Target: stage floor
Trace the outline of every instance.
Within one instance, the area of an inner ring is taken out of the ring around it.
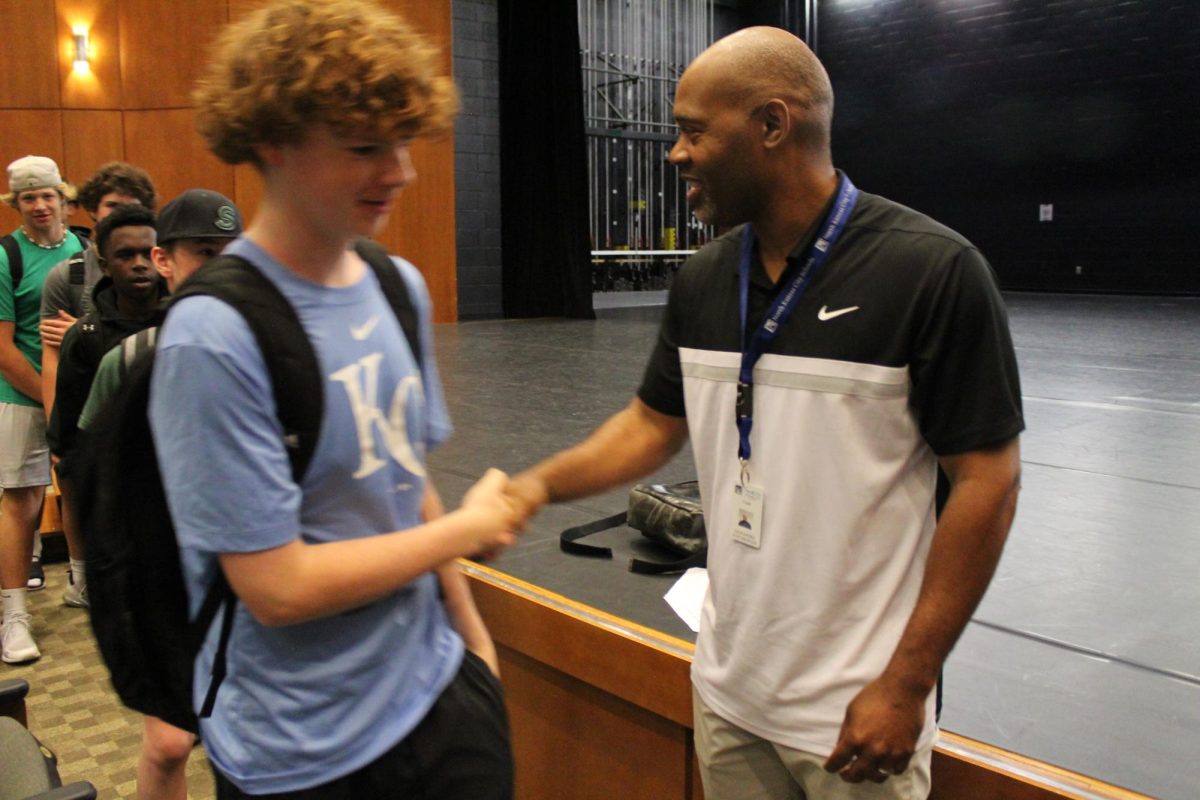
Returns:
[[[1022,440],[1024,477],[1018,517],[994,582],[946,667],[943,728],[1157,797],[1193,800],[1200,792],[1200,589],[1200,298],[1006,294],[1021,372],[1027,428]],[[513,471],[580,439],[632,397],[654,341],[661,306],[598,309],[598,320],[486,321],[436,327],[438,359],[457,433],[429,459],[433,477],[450,503],[489,465]],[[521,542],[492,564],[502,571],[681,638],[694,638],[661,598],[674,579],[634,575],[626,570],[628,556],[645,552],[629,528],[601,534],[590,540],[613,546],[618,558],[608,562],[569,556],[558,551],[558,531],[624,509],[624,490],[548,509],[535,520]],[[669,482],[694,477],[689,450],[656,476]]]

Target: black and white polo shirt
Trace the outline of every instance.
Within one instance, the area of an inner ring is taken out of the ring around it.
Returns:
[[[676,276],[660,335],[638,396],[659,412],[687,417],[708,522],[710,585],[692,673],[699,693],[718,714],[767,739],[820,755],[831,752],[849,700],[887,665],[915,603],[934,526],[936,455],[958,454],[1010,439],[1023,429],[1018,373],[1002,300],[987,262],[966,239],[927,217],[878,196],[862,193],[841,239],[756,366],[750,480],[765,491],[759,548],[733,541],[734,489],[740,474],[734,407],[740,355],[738,267],[742,227],[716,240],[694,255]],[[752,264],[748,318],[749,331],[760,325],[775,290],[756,255]],[[791,270],[809,247],[816,226],[789,258]],[[933,741],[933,699],[922,744]]]

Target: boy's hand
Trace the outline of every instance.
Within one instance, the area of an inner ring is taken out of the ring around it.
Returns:
[[[472,551],[477,554],[475,557],[487,560],[516,541],[516,533],[523,529],[524,519],[505,495],[504,490],[508,482],[507,474],[493,467],[467,492],[463,499],[461,510],[473,514],[478,524],[472,527],[476,537]]]
[[[68,329],[76,322],[76,318],[60,308],[57,318],[51,318],[43,319],[39,324],[39,330],[44,346],[49,346],[59,348]]]

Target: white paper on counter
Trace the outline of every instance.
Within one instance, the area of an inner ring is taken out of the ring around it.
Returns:
[[[664,597],[667,602],[682,620],[695,632],[699,632],[702,607],[709,583],[707,569],[694,567],[688,569],[674,584]]]

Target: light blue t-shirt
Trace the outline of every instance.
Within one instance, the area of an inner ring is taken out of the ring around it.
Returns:
[[[292,303],[316,350],[323,374],[325,409],[319,440],[302,487],[293,482],[265,364],[251,332],[237,310],[206,295],[183,300],[171,310],[160,334],[151,389],[150,417],[163,479],[182,552],[183,568],[194,615],[214,574],[217,553],[261,551],[281,546],[300,536],[313,543],[369,536],[419,525],[426,450],[447,438],[451,430],[431,349],[430,300],[418,270],[396,258],[418,312],[423,353],[421,371],[372,271],[353,287],[319,287],[292,273],[248,240],[240,239],[226,251],[256,263]],[[464,644],[450,626],[439,598],[436,576],[430,573],[376,603],[320,620],[277,628],[263,627],[239,604],[228,650],[228,675],[220,688],[212,717],[200,722],[209,757],[241,790],[252,794],[296,791],[346,775],[380,757],[416,726],[458,670]],[[198,708],[208,687],[218,625],[214,624],[196,665],[194,695]]]

